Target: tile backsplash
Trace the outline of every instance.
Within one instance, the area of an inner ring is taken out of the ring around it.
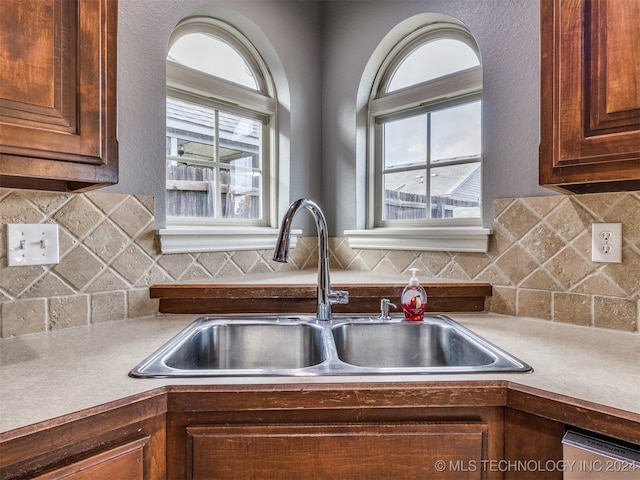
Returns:
[[[104,193],[66,194],[0,189],[0,334],[4,337],[153,314],[157,312],[157,300],[149,299],[149,286],[154,283],[212,278],[316,267],[317,255],[315,236],[300,239],[287,265],[271,262],[272,251],[267,250],[160,255],[153,218],[153,201],[151,197]],[[486,306],[493,312],[637,332],[640,289],[640,192],[505,199],[496,200],[494,228],[488,253],[424,252],[350,249],[345,238],[330,238],[332,268],[387,273],[403,273],[412,265],[421,269],[421,278],[444,278],[488,282],[494,285],[494,294]],[[6,258],[6,223],[46,223],[59,223],[60,264],[8,268]],[[591,226],[593,222],[623,222],[623,264],[600,264],[591,261]]]

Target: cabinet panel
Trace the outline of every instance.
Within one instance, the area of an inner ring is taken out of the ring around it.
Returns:
[[[582,193],[640,189],[640,62],[635,49],[640,47],[640,33],[637,28],[640,18],[640,3],[609,0],[541,0],[541,117],[540,184],[575,193]]]
[[[166,445],[165,400],[162,396],[140,399],[131,398],[123,404],[104,409],[95,409],[79,414],[74,414],[37,425],[25,428],[23,432],[15,432],[0,442],[0,479],[7,480],[34,478],[51,480],[60,478],[78,480],[93,479],[132,479],[161,480],[166,479]]]
[[[118,173],[116,129],[116,62],[117,0],[3,0],[0,4],[0,187],[7,187],[58,190],[84,190],[98,185],[117,183]]]
[[[558,467],[563,457],[561,440],[564,433],[564,424],[512,409],[507,408],[505,412],[505,458],[514,465],[520,462],[524,465],[529,465],[533,462],[533,468],[506,468],[504,480],[536,480],[544,476],[545,480],[562,480],[563,473],[561,468],[545,468],[549,465]]]
[[[46,129],[52,132],[78,133],[75,115],[75,93],[78,86],[76,55],[78,13],[73,2],[30,0],[8,0],[0,5],[0,43],[3,47],[2,68],[0,72],[0,119],[3,123],[2,150],[7,152],[13,147],[29,147],[27,140],[20,135],[26,130],[20,127],[32,127],[44,135],[48,133]]]
[[[455,469],[455,479],[482,479],[481,459],[485,458],[487,428],[485,424],[446,424],[413,423],[409,424],[355,424],[207,426],[191,426],[187,428],[189,454],[191,461],[188,479],[222,479],[265,478],[273,479],[308,478],[365,478],[369,479],[412,478],[449,479]]]
[[[55,480],[59,479],[80,480],[111,480],[117,478],[131,480],[144,480],[144,449],[149,440],[149,436],[105,451],[38,476],[34,477],[35,480]]]

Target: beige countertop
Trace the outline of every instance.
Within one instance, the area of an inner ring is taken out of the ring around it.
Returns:
[[[166,385],[200,385],[373,382],[419,382],[474,380],[505,380],[640,415],[640,334],[593,328],[485,313],[449,314],[449,316],[534,367],[534,373],[425,375],[346,377],[202,378],[192,379],[135,379],[128,376],[130,370],[199,315],[167,315],[93,325],[0,340],[0,433],[150,391]]]

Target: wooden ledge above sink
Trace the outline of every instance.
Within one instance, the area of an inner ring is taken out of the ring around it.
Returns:
[[[150,287],[150,297],[160,299],[159,313],[182,314],[301,313],[314,313],[316,309],[317,287],[315,281],[316,271],[287,272],[190,282],[159,284]],[[379,275],[362,272],[332,271],[332,289],[349,291],[349,304],[332,306],[333,313],[378,313],[380,308],[380,298],[387,298],[400,307],[400,295],[409,277],[405,275]],[[492,286],[487,283],[464,282],[456,280],[424,279],[420,284],[425,288],[428,298],[428,312],[478,312],[485,310],[485,298],[492,296]]]

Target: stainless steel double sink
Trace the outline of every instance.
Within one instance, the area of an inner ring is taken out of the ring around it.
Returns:
[[[133,369],[129,374],[134,377],[281,376],[436,374],[449,373],[524,372],[533,370],[530,366],[502,350],[448,317],[440,315],[430,316],[419,322],[408,322],[401,319],[383,320],[367,317],[341,317],[328,321],[319,321],[313,316],[236,316],[202,317],[191,324]]]

